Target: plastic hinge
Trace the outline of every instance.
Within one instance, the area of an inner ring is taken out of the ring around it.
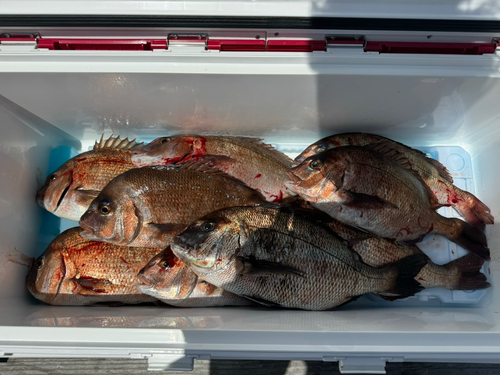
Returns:
[[[267,50],[270,52],[303,52],[326,51],[326,40],[269,40],[267,44]]]
[[[167,43],[166,39],[66,39],[38,38],[38,48],[43,48],[51,50],[115,50],[134,51],[138,50],[145,51],[151,51],[159,49],[167,50]]]
[[[209,39],[207,45],[207,50],[230,51],[243,51],[247,52],[256,51],[266,51],[266,41],[258,39]]]
[[[3,32],[5,33],[0,33],[0,39],[35,39],[40,37],[40,34],[37,32]]]
[[[148,370],[153,371],[163,371],[167,370],[176,371],[192,371],[194,364],[194,357],[187,356],[183,353],[171,353],[165,354],[161,354],[153,354],[147,358],[148,362]]]
[[[175,33],[173,34],[169,34],[167,39],[168,43],[168,47],[171,51],[178,48],[185,53],[186,51],[193,52],[205,51],[207,48],[208,38],[208,34],[204,33],[185,34]]]
[[[385,368],[387,359],[378,357],[349,357],[345,358],[338,358],[339,364],[339,372],[343,374],[385,374],[386,372]]]
[[[10,38],[0,38],[0,51],[29,51],[37,49],[37,40],[28,38],[14,38],[8,37]]]
[[[436,43],[414,42],[391,42],[367,41],[365,47],[365,52],[391,53],[398,54],[446,54],[469,55],[476,55],[491,54],[495,53],[496,45],[495,43]]]
[[[365,44],[365,39],[363,35],[325,35],[326,44],[326,48],[363,48]]]

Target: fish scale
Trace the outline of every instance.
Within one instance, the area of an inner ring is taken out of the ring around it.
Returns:
[[[230,292],[251,298],[265,304],[278,305],[282,307],[321,310],[328,309],[350,301],[354,297],[371,292],[389,293],[395,286],[399,271],[394,265],[379,269],[372,268],[361,261],[358,256],[344,241],[325,226],[305,219],[300,216],[277,209],[262,207],[234,207],[217,211],[198,220],[176,236],[172,242],[172,249],[177,256],[187,264],[204,280]],[[276,272],[267,269],[254,276],[246,268],[246,261],[257,268],[265,263],[277,267]],[[419,260],[407,277],[414,277],[426,261]],[[408,295],[412,294],[421,289],[418,283],[411,279]],[[207,223],[214,223],[215,229],[207,233],[200,228]]]
[[[101,302],[116,302],[131,304],[154,301],[154,298],[140,293],[136,288],[137,281],[136,276],[140,269],[154,256],[162,250],[161,248],[130,248],[101,242],[97,242],[83,239],[79,234],[82,229],[77,227],[69,229],[58,236],[35,262],[42,262],[39,268],[35,266],[31,269],[26,282],[27,287],[35,297],[45,302],[55,305],[86,305]]]
[[[295,163],[302,163],[306,158],[332,148],[348,146],[365,146],[372,145],[377,151],[393,156],[397,154],[404,155],[408,160],[410,168],[418,175],[424,185],[428,187],[435,201],[436,206],[452,206],[471,224],[477,226],[494,223],[494,218],[487,206],[471,193],[462,190],[453,184],[453,178],[446,168],[436,160],[430,158],[420,151],[378,135],[363,133],[343,133],[321,139],[308,147],[295,159]]]
[[[133,246],[163,247],[168,246],[173,235],[180,231],[198,217],[220,208],[241,205],[259,205],[266,202],[262,196],[239,181],[201,163],[192,162],[184,165],[147,167],[130,170],[110,182],[94,201],[81,219],[80,224],[85,231],[82,235],[87,239],[100,240],[122,245]],[[104,200],[114,206],[112,215],[104,216],[99,213],[99,206]]]
[[[291,159],[276,150],[271,146],[263,143],[260,139],[244,137],[212,136],[183,135],[159,138],[146,145],[135,150],[131,161],[138,166],[164,165],[194,160],[206,162],[231,176],[239,179],[250,187],[259,191],[269,201],[278,201],[294,194],[283,184],[288,178],[286,174],[292,163]]]
[[[175,256],[169,246],[163,251],[154,257],[138,274],[138,278],[141,283],[138,287],[141,292],[152,296],[168,304],[182,307],[237,306],[242,306],[251,305],[250,301],[199,279],[197,275],[186,265]]]
[[[77,222],[101,190],[114,178],[135,167],[131,162],[132,150],[139,145],[135,141],[123,140],[118,137],[98,141],[92,150],[78,155],[69,160],[48,176],[43,186],[37,193],[37,200],[40,205],[57,216]]]
[[[486,276],[479,272],[484,262],[472,254],[470,254],[444,265],[437,265],[429,260],[428,262],[415,278],[426,288],[433,288],[438,287],[445,288],[449,290],[474,290],[487,288],[490,286],[485,277]],[[399,244],[384,238],[370,236],[365,233],[354,230],[350,233],[340,227],[346,227],[342,224],[337,222],[335,226],[329,225],[346,240],[354,239],[352,246],[355,251],[360,255],[364,262],[374,267],[380,267],[408,256],[421,253],[421,251],[416,245],[407,245]]]
[[[433,233],[442,235],[485,260],[489,259],[490,252],[486,245],[486,238],[483,232],[464,221],[439,215],[431,204],[432,198],[429,191],[409,168],[407,159],[398,157],[394,159],[369,148],[356,146],[346,146],[331,149],[305,159],[300,165],[291,169],[289,175],[292,180],[288,183],[291,188],[313,206],[340,221],[373,234],[400,242],[419,242],[426,234]]]

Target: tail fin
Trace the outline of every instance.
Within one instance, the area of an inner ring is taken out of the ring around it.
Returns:
[[[424,288],[415,278],[423,267],[427,264],[428,259],[426,255],[422,253],[409,256],[387,265],[382,268],[390,272],[390,270],[395,270],[397,274],[393,284],[389,289],[383,292],[377,293],[381,298],[391,301],[412,296],[420,291]]]
[[[482,273],[480,271],[484,263],[485,262],[473,254],[468,254],[443,266],[448,270],[455,274],[457,278],[453,290],[472,290],[485,289],[491,286],[486,280],[486,276]]]
[[[463,216],[465,220],[471,224],[471,225],[479,227],[485,224],[494,224],[494,218],[489,209],[485,204],[472,194],[468,192],[455,187],[456,192],[460,199],[458,201],[454,206],[457,211]]]
[[[440,234],[467,250],[473,253],[482,259],[486,260],[490,260],[490,251],[487,246],[486,236],[481,230],[473,226],[462,220],[454,218],[445,218],[441,216],[435,221],[433,233]]]

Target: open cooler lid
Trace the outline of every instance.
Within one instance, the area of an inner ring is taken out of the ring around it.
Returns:
[[[491,0],[443,0],[439,1],[431,0],[384,0],[380,1],[360,0],[271,0],[242,0],[200,1],[190,0],[178,1],[108,0],[104,1],[94,0],[63,0],[44,2],[33,0],[20,0],[16,1],[2,0],[0,4],[1,14],[46,15],[52,14],[79,15],[171,15],[198,16],[243,16],[274,17],[332,17],[416,19],[493,20],[500,20],[500,6]]]
[[[241,18],[259,17],[256,21],[265,22],[267,17],[297,17],[303,19],[296,25],[311,28],[325,28],[321,18],[344,18],[336,21],[354,27],[357,21],[357,29],[363,29],[362,24],[375,26],[385,19],[392,20],[387,27],[392,28],[391,24],[403,26],[398,22],[393,24],[393,21],[412,20],[404,24],[409,28],[420,27],[413,20],[444,20],[495,21],[500,20],[500,7],[494,0],[418,0],[414,1],[402,0],[384,0],[380,1],[360,0],[247,0],[196,1],[192,0],[176,1],[108,0],[104,1],[94,0],[61,0],[45,2],[34,0],[0,0],[0,15],[29,15],[43,17],[47,15],[92,16],[112,15],[117,16],[130,16],[183,17],[204,17],[206,22],[211,20],[221,23],[216,17],[243,17]],[[320,18],[314,21],[305,21],[309,17]],[[446,22],[439,27],[446,27],[450,22]],[[95,20],[90,17],[89,22]]]
[[[100,1],[87,0],[42,2],[29,0],[13,1],[0,0],[0,53],[23,53],[58,50],[73,51],[138,51],[243,52],[332,52],[354,47],[367,53],[472,55],[495,54],[500,40],[500,6],[496,6],[489,0],[466,1],[452,0],[437,3],[430,0],[414,1],[401,0],[372,2],[365,0],[312,1],[302,0],[280,1],[153,1],[118,0]]]

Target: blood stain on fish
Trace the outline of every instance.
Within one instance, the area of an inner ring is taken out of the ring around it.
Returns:
[[[405,236],[405,233],[404,235],[403,231],[406,231],[406,235],[409,235],[412,234],[412,233],[409,228],[410,227],[407,227],[403,228],[398,232],[397,237],[401,236]]]
[[[444,182],[440,180],[438,180],[438,182],[444,185],[446,190],[447,196],[447,203],[450,204],[450,205],[459,203],[461,201],[456,192],[452,192]]]
[[[362,211],[360,217],[361,218],[363,218],[364,213]]]
[[[205,155],[207,153],[205,145],[206,145],[207,139],[204,137],[198,137],[199,142],[195,145],[199,147],[194,148],[192,155],[195,156],[201,155]],[[193,141],[193,146],[195,146],[194,142]]]
[[[88,159],[84,157],[85,158],[79,158],[74,161],[78,162],[82,162]]]
[[[274,199],[273,200],[273,202],[278,202],[282,200],[283,198],[283,193],[280,189],[280,191],[279,195],[270,195],[270,198]]]
[[[129,264],[121,255],[120,258],[124,263]]]
[[[190,157],[185,155],[181,156],[172,158],[163,158],[162,161],[162,165],[168,165],[175,164],[181,161],[189,161],[190,159]]]
[[[261,178],[262,176],[262,174],[258,174],[254,177],[257,178]]]

